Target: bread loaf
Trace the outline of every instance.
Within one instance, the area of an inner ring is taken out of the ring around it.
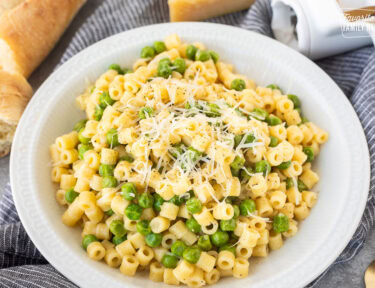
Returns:
[[[0,19],[0,66],[2,69],[12,73],[17,72],[27,77],[31,74],[34,69],[39,65],[52,49],[76,13],[86,0],[26,0],[14,8],[3,13]]]
[[[48,55],[71,21],[86,0],[10,0],[0,1],[0,157],[9,153],[10,148],[15,129],[24,109],[32,95],[32,90],[26,79],[44,59]]]
[[[11,74],[8,72],[0,70],[0,157],[1,157],[9,153],[10,148],[15,130],[23,111],[32,95],[32,88],[24,77],[19,74]]]

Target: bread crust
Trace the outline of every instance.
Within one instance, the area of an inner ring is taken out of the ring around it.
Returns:
[[[52,49],[74,17],[86,0],[10,0],[0,5],[0,157],[7,155],[9,153],[15,129],[22,114],[26,106],[32,95],[32,89],[26,79],[45,58]]]
[[[14,8],[3,13],[0,19],[0,37],[9,47],[13,55],[0,55],[0,66],[2,66],[3,70],[7,70],[7,65],[1,62],[1,57],[8,57],[7,62],[9,62],[9,56],[15,63],[9,72],[17,72],[27,78],[44,59],[52,49],[69,24],[86,0],[26,0]],[[14,71],[15,66],[18,71]]]
[[[0,17],[5,11],[10,10],[18,5],[25,0],[8,0],[4,1],[0,1]]]
[[[32,95],[32,88],[24,77],[19,74],[11,74],[5,71],[0,71],[0,157],[7,155],[9,153],[15,128],[28,102]]]
[[[9,123],[13,124],[17,124],[28,102],[32,95],[32,89],[28,82],[22,75],[18,74],[11,74],[5,71],[0,71],[0,120]]]

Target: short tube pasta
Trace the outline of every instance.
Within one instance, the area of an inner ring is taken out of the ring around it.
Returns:
[[[61,218],[64,225],[81,227],[82,245],[91,259],[102,262],[129,277],[148,270],[150,280],[171,285],[186,285],[194,288],[213,284],[225,277],[245,278],[249,273],[249,260],[255,257],[265,257],[282,247],[285,241],[297,233],[299,223],[313,213],[319,195],[316,191],[320,176],[315,169],[314,160],[321,155],[322,144],[328,141],[328,133],[302,116],[302,102],[297,95],[285,94],[275,83],[263,88],[245,75],[238,74],[231,64],[222,62],[218,54],[199,42],[186,43],[176,33],[161,41],[151,43],[140,51],[140,57],[126,68],[114,63],[75,100],[87,117],[59,136],[47,147],[51,158],[51,180],[56,186],[53,191],[56,200],[65,210]]]

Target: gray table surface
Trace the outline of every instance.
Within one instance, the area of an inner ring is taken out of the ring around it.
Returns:
[[[327,273],[325,277],[320,282],[317,287],[321,288],[325,287],[332,288],[330,287],[350,288],[365,287],[363,277],[365,271],[367,267],[375,258],[375,229],[372,229],[367,238],[363,248],[356,257],[347,263],[337,265]],[[35,71],[29,80],[35,91],[48,76],[60,60],[62,54],[76,31],[80,25],[94,10],[101,0],[91,0],[80,13],[79,17],[75,19],[58,44],[41,66]],[[4,190],[4,186],[9,182],[9,155],[8,157],[0,158],[0,200]]]

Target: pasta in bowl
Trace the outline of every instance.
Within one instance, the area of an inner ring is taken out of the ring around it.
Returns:
[[[302,116],[300,99],[294,94],[285,95],[280,87],[274,84],[264,87],[258,86],[244,75],[236,74],[232,66],[221,61],[217,53],[208,49],[201,43],[183,43],[177,35],[173,34],[142,49],[140,59],[135,62],[131,71],[114,64],[77,98],[77,103],[86,113],[86,118],[75,125],[72,132],[59,136],[49,149],[53,163],[52,180],[60,185],[56,193],[58,203],[67,207],[61,219],[66,226],[82,226],[82,245],[91,259],[104,262],[131,277],[139,270],[149,270],[149,278],[154,281],[177,285],[182,283],[194,288],[216,283],[221,277],[231,276],[242,279],[248,275],[249,265],[248,259],[252,257],[266,257],[270,251],[281,248],[285,240],[297,234],[299,222],[306,218],[317,200],[317,194],[313,189],[320,178],[311,165],[320,150],[320,145],[327,141],[328,133]]]

